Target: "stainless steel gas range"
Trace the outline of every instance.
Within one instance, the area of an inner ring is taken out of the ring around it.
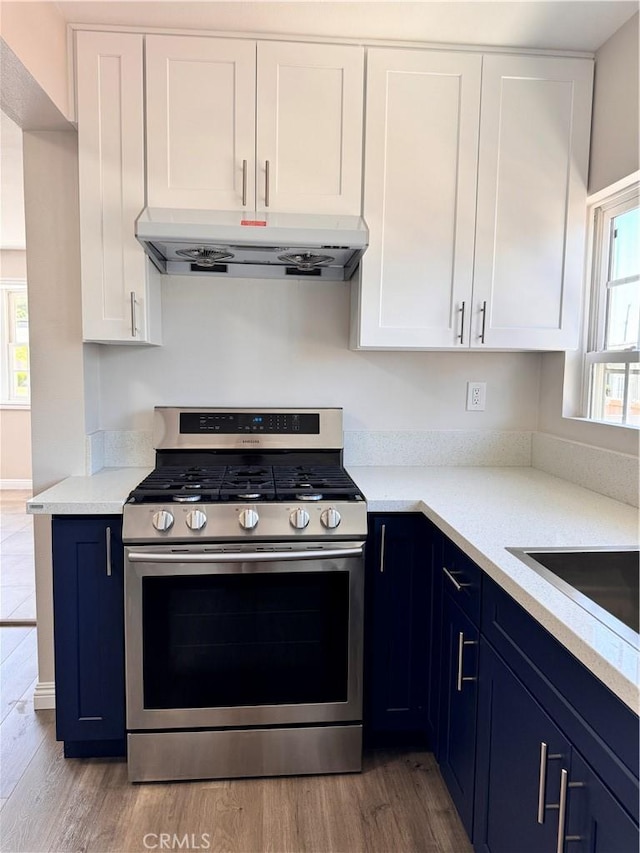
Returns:
[[[271,409],[157,408],[153,416],[157,467],[130,495],[124,507],[127,720],[129,780],[144,781],[346,772],[361,770],[364,546],[367,530],[366,500],[342,466],[342,411],[338,409]]]

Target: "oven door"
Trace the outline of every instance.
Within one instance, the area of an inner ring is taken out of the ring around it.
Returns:
[[[362,721],[363,600],[364,582],[363,542],[330,545],[296,543],[282,548],[261,546],[201,546],[126,547],[125,554],[127,728],[132,731],[210,727],[232,727]]]

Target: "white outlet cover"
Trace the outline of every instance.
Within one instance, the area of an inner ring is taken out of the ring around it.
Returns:
[[[467,384],[467,388],[466,411],[484,411],[486,403],[486,382],[479,382],[469,381]]]

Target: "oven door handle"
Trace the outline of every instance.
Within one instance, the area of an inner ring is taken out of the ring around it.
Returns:
[[[161,563],[222,563],[296,561],[323,558],[355,557],[362,556],[364,545],[356,547],[329,549],[278,551],[240,552],[202,552],[190,553],[186,551],[177,551],[164,553],[154,552],[149,553],[129,551],[127,557],[130,562]]]

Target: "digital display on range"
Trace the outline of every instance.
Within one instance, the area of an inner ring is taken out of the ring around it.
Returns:
[[[180,434],[244,434],[248,433],[269,434],[295,434],[318,435],[320,430],[320,418],[318,413],[241,413],[181,412],[180,417]]]

